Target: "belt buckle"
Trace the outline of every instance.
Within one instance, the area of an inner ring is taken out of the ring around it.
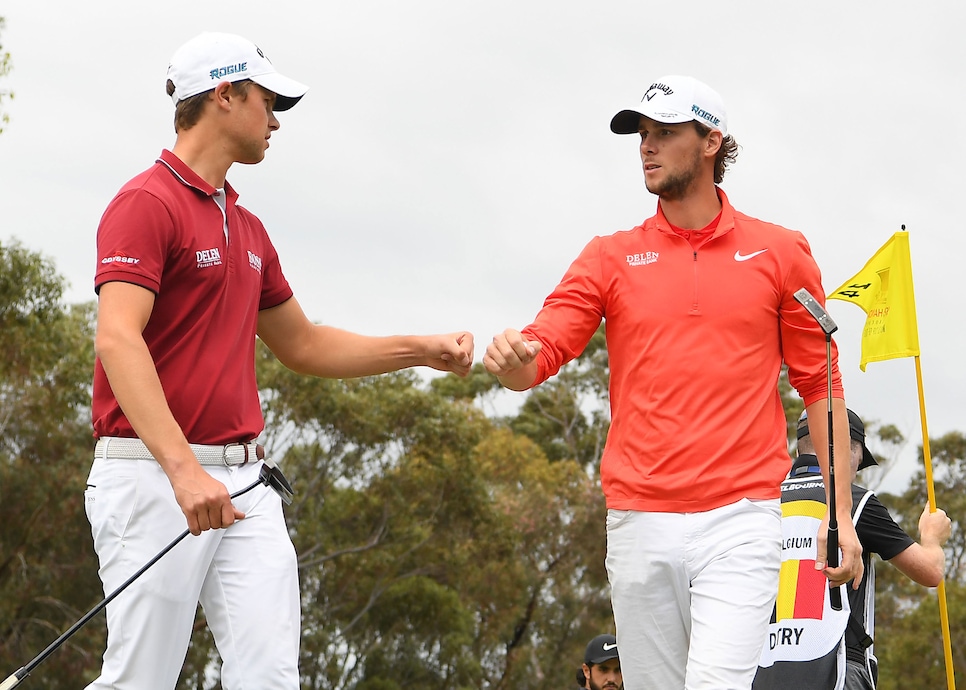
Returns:
[[[249,444],[242,442],[236,442],[234,443],[226,444],[223,448],[222,459],[225,466],[232,466],[233,464],[242,465],[247,464],[251,459],[250,457]],[[229,461],[229,452],[232,448],[240,446],[243,450],[244,454],[244,460],[240,463],[233,463]]]

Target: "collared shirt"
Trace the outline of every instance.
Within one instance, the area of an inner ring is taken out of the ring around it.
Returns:
[[[217,191],[167,149],[151,168],[129,181],[108,205],[98,229],[95,292],[109,281],[126,281],[156,293],[153,310],[143,333],[173,415],[191,443],[218,444],[254,439],[262,430],[263,422],[254,371],[254,353],[258,311],[279,305],[292,296],[274,248],[260,220],[236,203],[238,196],[229,184]],[[92,410],[95,436],[134,437],[135,433],[116,401],[99,358],[95,363]],[[224,194],[221,205],[214,194]]]

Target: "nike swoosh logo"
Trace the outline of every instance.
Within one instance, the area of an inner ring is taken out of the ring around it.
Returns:
[[[764,249],[745,255],[741,255],[740,250],[736,250],[734,256],[734,260],[738,262],[746,261],[759,255],[769,250],[768,249]]]
[[[616,648],[617,644],[616,643],[612,644],[603,643],[602,648],[605,651],[609,651]]]

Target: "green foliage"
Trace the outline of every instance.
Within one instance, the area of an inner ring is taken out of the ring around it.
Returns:
[[[884,424],[879,426],[876,433],[881,440],[886,443],[897,446],[903,444],[905,440],[904,436],[894,424]]]
[[[93,305],[65,308],[60,302],[63,283],[48,260],[15,242],[0,246],[0,661],[10,672],[26,664],[101,598],[89,528],[83,512],[83,492],[90,460],[89,384],[93,361]],[[44,665],[44,688],[73,688],[96,667],[103,631],[103,622],[91,622]]]
[[[876,653],[879,659],[879,690],[898,690],[947,687],[943,639],[940,625],[939,602],[936,593],[912,584],[894,569],[886,566],[882,569],[889,572],[891,586],[879,588],[877,601],[885,604],[882,611],[876,610]],[[952,641],[951,647],[957,687],[966,681],[966,651],[963,647],[962,629],[966,616],[966,592],[961,582],[951,581],[946,584],[946,596]],[[896,606],[897,601],[902,602],[903,606]],[[892,599],[900,592],[899,598]]]
[[[482,363],[477,363],[472,368],[469,375],[464,378],[453,376],[441,376],[434,378],[430,381],[430,389],[442,396],[455,400],[463,400],[470,401],[484,397],[501,390],[502,388],[498,380],[487,372]]]
[[[13,99],[14,95],[12,91],[0,88],[0,133],[4,132],[3,125],[9,122],[9,115],[3,111],[3,103],[4,99]],[[12,69],[12,61],[10,53],[3,50],[2,42],[0,44],[0,78],[6,76]],[[0,16],[0,33],[5,26],[5,19]]]
[[[778,386],[786,419],[786,434],[788,441],[790,455],[794,457],[797,440],[797,426],[798,420],[804,408],[803,402],[788,380],[788,368],[783,363],[779,377]]]
[[[580,357],[566,366],[554,377],[528,393],[520,413],[507,422],[512,430],[534,440],[551,461],[570,459],[591,471],[599,464],[610,423],[609,412],[609,370],[604,325],[601,325]]]
[[[963,581],[966,574],[964,559],[966,555],[966,536],[962,529],[961,519],[966,513],[966,435],[958,431],[930,440],[931,460],[936,505],[946,511],[953,523],[951,536],[945,547],[947,555],[947,580]],[[910,481],[909,488],[900,496],[884,496],[900,523],[909,534],[916,535],[918,520],[927,500],[925,469],[923,451],[920,446],[918,469]]]
[[[876,652],[880,659],[880,688],[892,689],[945,687],[945,662],[937,593],[914,584],[889,565],[877,567],[876,628]],[[951,536],[945,547],[947,562],[945,585],[953,663],[958,683],[966,682],[966,638],[961,637],[966,625],[966,593],[964,589],[966,538],[962,530],[961,518],[966,510],[966,437],[960,432],[952,432],[930,442],[936,505],[946,511],[953,523]],[[907,489],[899,496],[883,494],[880,498],[903,528],[915,538],[918,533],[918,520],[927,502],[924,456],[920,446],[919,469],[913,476]]]

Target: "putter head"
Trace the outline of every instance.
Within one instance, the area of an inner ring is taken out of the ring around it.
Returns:
[[[284,476],[274,461],[269,458],[265,458],[263,465],[260,471],[259,479],[267,486],[273,489],[280,497],[285,505],[291,505],[294,497],[294,492],[290,484]]]
[[[803,287],[792,296],[804,307],[817,322],[827,336],[829,336],[837,330],[837,325],[824,308],[815,299],[807,289]]]

